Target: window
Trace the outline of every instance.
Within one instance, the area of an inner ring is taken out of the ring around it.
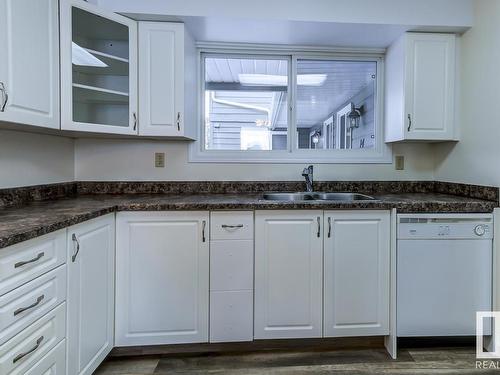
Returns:
[[[297,60],[297,107],[296,111],[298,148],[307,149],[335,149],[348,150],[374,147],[375,133],[375,93],[377,70],[377,62],[368,61],[304,60]],[[314,77],[322,77],[314,84],[302,85],[298,82],[300,77]],[[360,115],[355,121],[350,118]]]
[[[252,53],[220,53],[211,51],[201,51],[201,94],[202,110],[199,142],[193,144],[190,155],[190,161],[247,162],[285,162],[349,163],[353,162],[382,163],[391,161],[389,149],[383,142],[381,127],[380,82],[383,65],[381,56],[359,56],[349,58],[345,56],[325,55],[318,57],[293,53],[277,56],[258,51]]]
[[[239,57],[238,58],[208,57],[205,60],[205,85],[204,90],[205,114],[204,118],[205,126],[205,150],[257,150],[266,151],[287,149],[288,111],[288,60]]]

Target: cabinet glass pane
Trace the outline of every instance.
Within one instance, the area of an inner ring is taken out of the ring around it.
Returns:
[[[297,103],[296,107],[297,131],[297,148],[302,149],[367,149],[374,148],[376,144],[375,139],[375,106],[377,63],[372,61],[315,60],[304,59],[297,62]]]
[[[129,127],[129,27],[78,8],[73,6],[72,11],[72,63],[73,89],[73,121],[77,122],[125,127]]]

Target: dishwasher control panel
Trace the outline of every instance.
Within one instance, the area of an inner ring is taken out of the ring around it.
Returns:
[[[493,239],[493,216],[488,214],[482,215],[475,214],[471,216],[467,214],[450,216],[449,214],[436,214],[428,216],[420,214],[416,215],[398,215],[398,239]]]

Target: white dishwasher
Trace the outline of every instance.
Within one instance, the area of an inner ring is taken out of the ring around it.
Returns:
[[[492,260],[493,238],[493,216],[489,214],[399,214],[397,220],[398,224],[397,243],[397,336],[402,337],[427,336],[475,336],[476,318],[476,311],[491,311],[492,303]],[[485,333],[490,330],[488,322],[485,326]]]

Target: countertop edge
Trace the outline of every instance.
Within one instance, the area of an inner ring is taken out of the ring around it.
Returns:
[[[84,213],[71,215],[63,219],[27,230],[0,237],[0,249],[4,248],[72,226],[110,213],[132,211],[212,210],[281,210],[302,209],[333,210],[386,210],[395,209],[400,213],[415,213],[430,212],[453,213],[490,213],[499,205],[493,201],[450,202],[428,201],[417,202],[385,201],[381,200],[369,201],[324,203],[312,202],[271,202],[259,200],[252,203],[248,202],[195,202],[183,203],[179,202],[165,203],[135,203],[111,205],[96,209],[90,209]]]

